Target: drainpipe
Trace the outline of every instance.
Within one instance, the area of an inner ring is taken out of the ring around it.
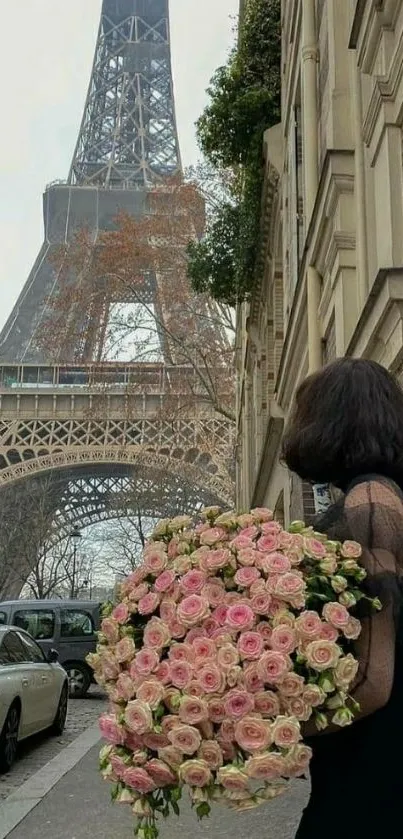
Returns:
[[[317,84],[318,48],[316,31],[315,8],[315,0],[302,0],[302,81],[303,103],[304,151],[305,204],[306,229],[308,229],[316,199],[318,187],[318,119]],[[319,308],[321,292],[321,277],[314,266],[308,264],[306,278],[308,334],[308,351],[309,373],[314,372],[322,366],[322,345],[319,318]]]
[[[357,229],[357,270],[358,304],[362,311],[368,296],[368,243],[367,222],[365,209],[366,203],[365,167],[364,146],[362,132],[362,91],[360,73],[357,63],[357,50],[351,50],[351,70],[354,131],[355,163],[355,185]]]

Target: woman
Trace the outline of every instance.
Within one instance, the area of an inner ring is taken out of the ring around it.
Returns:
[[[403,624],[401,576],[403,572],[403,393],[394,378],[377,363],[365,360],[341,359],[307,379],[297,392],[295,413],[283,443],[283,454],[286,465],[303,479],[317,483],[330,483],[344,492],[342,500],[329,510],[315,526],[337,539],[354,539],[363,545],[363,562],[368,572],[367,587],[383,604],[382,612],[374,614],[357,613],[363,623],[363,630],[355,650],[361,666],[352,694],[361,707],[353,724],[343,729],[328,728],[321,736],[310,727],[308,733],[313,751],[311,770],[312,791],[310,801],[303,815],[296,839],[377,839],[403,836]]]

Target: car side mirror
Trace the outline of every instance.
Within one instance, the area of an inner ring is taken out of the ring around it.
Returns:
[[[48,654],[47,660],[49,664],[56,663],[57,663],[59,659],[59,654],[57,650],[53,649],[51,649]]]

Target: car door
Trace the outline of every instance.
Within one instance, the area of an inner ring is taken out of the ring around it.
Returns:
[[[26,651],[26,655],[30,661],[38,683],[38,701],[40,701],[40,712],[38,718],[41,727],[46,727],[52,724],[55,717],[59,699],[59,695],[60,677],[57,672],[55,667],[47,661],[43,652],[37,643],[26,633],[21,630],[16,631]]]
[[[57,648],[60,656],[61,663],[74,660],[85,662],[86,656],[90,653],[95,651],[96,641],[96,634],[93,617],[90,612],[80,606],[74,607],[69,607],[61,606],[60,611],[60,637]]]
[[[10,630],[2,638],[0,650],[0,689],[2,696],[11,702],[18,696],[21,701],[20,739],[26,737],[38,730],[38,682],[21,640],[14,631]]]

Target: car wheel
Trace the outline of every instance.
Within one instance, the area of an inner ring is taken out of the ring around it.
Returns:
[[[68,676],[69,684],[69,696],[73,698],[81,698],[85,696],[90,686],[91,680],[90,673],[86,666],[78,662],[74,662],[70,663],[66,663],[64,666]]]
[[[51,727],[51,733],[55,736],[59,736],[63,733],[65,726],[67,714],[68,704],[68,685],[66,682],[63,686],[55,718]]]
[[[15,704],[9,709],[0,737],[0,772],[7,772],[11,769],[16,757],[18,745],[18,738],[20,719],[20,708]]]

